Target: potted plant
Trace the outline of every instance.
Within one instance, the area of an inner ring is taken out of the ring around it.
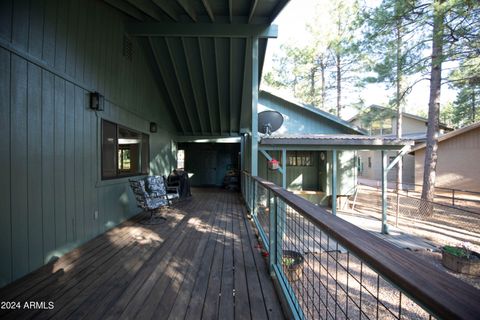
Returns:
[[[455,246],[447,245],[443,246],[442,251],[442,264],[447,268],[453,271],[460,273],[478,276],[480,275],[480,254],[476,252],[472,251],[472,246],[469,242],[464,242],[460,244]]]
[[[268,161],[268,166],[270,170],[277,170],[279,167],[279,161],[275,159],[270,159],[272,160]]]
[[[290,282],[298,281],[301,277],[303,268],[304,258],[302,254],[296,251],[290,250],[283,250],[283,255],[282,262],[287,278]]]

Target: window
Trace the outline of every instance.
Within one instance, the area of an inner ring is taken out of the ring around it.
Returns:
[[[184,169],[185,157],[185,150],[178,150],[177,153],[177,169]]]
[[[102,120],[102,179],[110,179],[129,176],[148,174],[149,154],[149,136],[106,120]]]
[[[393,130],[392,129],[392,119],[390,118],[385,118],[387,119],[373,121],[370,126],[370,134],[373,135],[381,135],[392,134]]]
[[[313,152],[288,151],[290,152],[287,152],[287,166],[313,166]]]

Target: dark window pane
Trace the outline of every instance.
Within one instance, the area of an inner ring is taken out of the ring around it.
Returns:
[[[108,178],[115,177],[117,173],[117,165],[116,167],[117,159],[117,151],[116,153],[117,145],[117,132],[115,124],[105,120],[102,120],[102,178]]]

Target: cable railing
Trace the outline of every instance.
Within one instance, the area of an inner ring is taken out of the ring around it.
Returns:
[[[480,291],[441,271],[419,260],[411,253],[401,249],[361,229],[330,214],[325,210],[303,199],[268,181],[242,173],[242,193],[258,230],[263,245],[267,252],[269,265],[278,282],[295,319],[344,319],[357,318],[380,319],[430,319],[435,318],[454,319],[475,319],[480,313]]]

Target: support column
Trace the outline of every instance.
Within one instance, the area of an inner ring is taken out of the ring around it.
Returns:
[[[283,170],[282,177],[282,188],[286,189],[287,179],[287,173],[286,168],[287,168],[286,164],[287,160],[286,153],[286,148],[282,148],[282,172]]]
[[[335,149],[333,150],[332,151],[332,214],[336,216],[337,210],[337,150]]]
[[[258,77],[259,73],[258,58],[258,38],[254,37],[250,39],[251,43],[251,55],[252,63],[251,67],[252,89],[252,113],[251,126],[252,130],[251,153],[251,172],[252,176],[258,176],[258,116],[257,112],[258,96]]]
[[[387,189],[388,181],[387,177],[388,171],[387,169],[388,165],[388,159],[387,152],[383,150],[381,151],[382,159],[382,190],[381,194],[382,198],[382,222],[381,233],[384,234],[388,234],[387,215]]]

